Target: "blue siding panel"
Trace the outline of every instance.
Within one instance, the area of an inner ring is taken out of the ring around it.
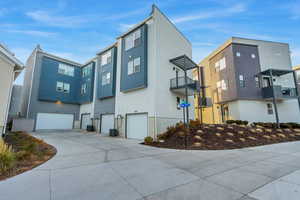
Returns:
[[[116,78],[116,74],[117,56],[117,48],[115,47],[111,49],[112,58],[112,62],[105,65],[101,66],[101,54],[100,57],[100,62],[98,66],[98,75],[97,92],[98,95],[96,96],[100,99],[103,99],[113,97],[115,96]],[[110,72],[111,76],[111,80],[110,84],[102,85],[102,74],[108,72]],[[108,51],[104,52],[105,53]]]
[[[80,83],[78,90],[78,101],[80,104],[92,102],[93,100],[94,83],[95,71],[95,63],[93,62],[88,64],[87,65],[82,67],[82,70],[87,66],[90,64],[91,64],[92,70],[91,68],[91,72],[88,76],[82,77],[82,72],[80,75],[81,78]],[[83,84],[87,84],[87,89],[85,94],[81,94],[81,88]]]
[[[140,27],[141,31],[141,44],[138,46],[133,48],[126,51],[125,48],[125,39],[123,39],[122,44],[122,54],[121,73],[121,81],[120,88],[121,92],[124,92],[136,89],[145,88],[147,87],[147,34],[147,25],[145,24]],[[140,57],[141,67],[139,72],[129,75],[128,74],[127,63],[128,65],[129,60],[133,58],[138,58],[136,57]]]

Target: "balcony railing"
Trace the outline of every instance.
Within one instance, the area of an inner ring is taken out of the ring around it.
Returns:
[[[170,80],[170,89],[175,92],[179,93],[183,95],[185,94],[185,85],[186,87],[185,81],[185,77],[177,77],[179,78],[174,78]],[[197,90],[199,85],[198,83],[199,82],[191,79],[192,78],[187,78],[187,81],[188,95],[193,95],[194,91],[196,91]]]
[[[274,85],[274,93],[271,86],[262,88],[263,99],[264,98],[272,98],[274,97],[278,99],[282,99],[297,98],[296,88],[283,87],[281,86]]]

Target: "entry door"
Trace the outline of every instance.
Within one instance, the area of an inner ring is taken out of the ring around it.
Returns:
[[[81,129],[86,130],[88,125],[92,125],[92,120],[91,122],[90,114],[82,114],[81,121]]]
[[[105,115],[101,115],[101,129],[100,133],[103,135],[109,135],[109,131],[110,129],[114,129],[114,114],[103,114]]]
[[[148,115],[146,114],[129,114],[128,116],[127,114],[126,126],[127,124],[126,128],[127,138],[138,139],[143,139],[148,136]]]
[[[270,77],[263,77],[263,87],[270,87],[271,86],[271,82]]]

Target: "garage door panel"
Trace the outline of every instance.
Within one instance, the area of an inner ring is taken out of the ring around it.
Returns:
[[[73,129],[74,115],[70,114],[65,114],[47,113],[38,113],[37,115],[36,126],[36,130],[49,130],[53,129],[60,130],[66,130]]]
[[[91,119],[90,114],[82,114],[81,121],[81,129],[82,129],[86,130],[88,125],[92,125],[92,123]]]
[[[131,114],[127,116],[126,124],[127,122],[127,138],[136,139],[144,139],[148,134],[148,115],[146,114]]]
[[[114,129],[114,114],[104,114],[106,115],[102,115],[101,118],[101,134],[104,135],[109,135],[109,131],[110,129]]]

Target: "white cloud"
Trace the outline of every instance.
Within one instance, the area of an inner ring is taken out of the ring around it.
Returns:
[[[49,26],[62,27],[76,27],[80,26],[89,21],[89,17],[85,16],[62,16],[56,15],[46,11],[38,10],[37,11],[29,12],[26,13],[26,15],[36,21],[44,24]]]
[[[201,19],[218,18],[222,17],[226,17],[231,16],[235,14],[241,13],[246,11],[246,5],[241,3],[231,6],[233,7],[215,9],[210,11],[203,12],[199,11],[200,13],[201,14],[188,15],[175,18],[172,21],[177,24],[186,22],[193,21]]]
[[[34,36],[45,37],[52,37],[57,35],[57,33],[51,32],[40,31],[32,30],[6,30],[6,32],[15,33],[23,34],[28,35]]]

